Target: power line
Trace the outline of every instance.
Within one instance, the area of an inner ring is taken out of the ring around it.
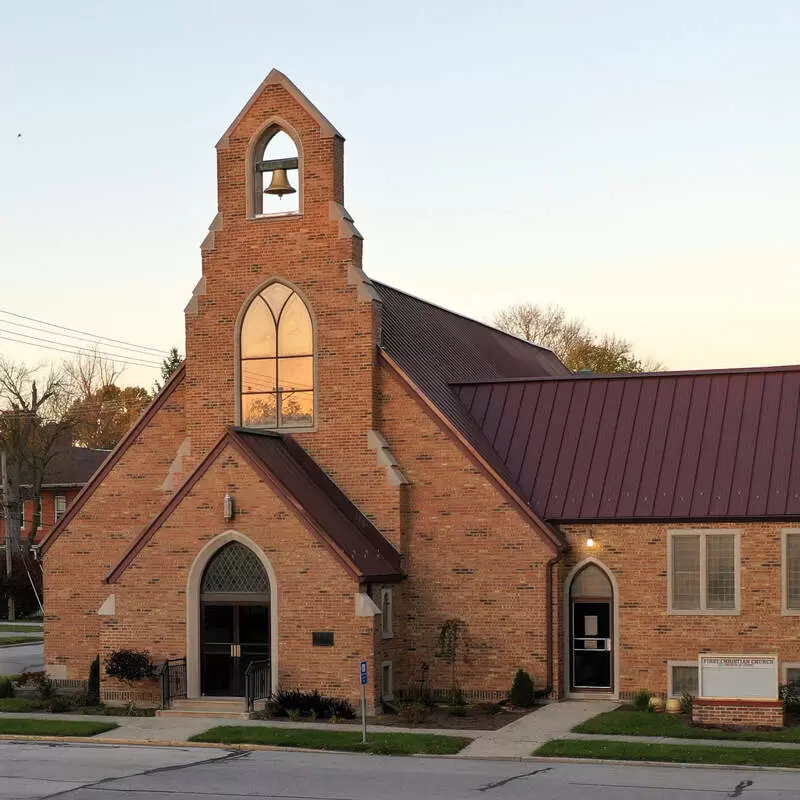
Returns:
[[[135,360],[130,357],[125,358],[99,351],[91,351],[79,348],[73,349],[68,349],[51,345],[39,344],[30,341],[22,340],[0,335],[0,340],[3,340],[12,342],[64,353],[71,355],[99,355],[114,363],[123,364],[130,366],[139,366],[156,369],[162,365],[152,362],[140,362]],[[66,345],[67,343],[58,342],[53,344],[61,344]]]
[[[102,339],[115,344],[124,345],[146,351],[159,356],[163,354],[161,350],[152,347],[134,344],[123,340],[119,340],[103,336],[98,336],[89,332],[60,325],[48,322],[13,312],[7,311],[0,309],[0,314],[4,314],[51,327],[91,337],[93,339]]]

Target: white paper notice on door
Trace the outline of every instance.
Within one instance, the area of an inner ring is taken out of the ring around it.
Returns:
[[[584,636],[597,636],[598,628],[598,616],[584,616]]]

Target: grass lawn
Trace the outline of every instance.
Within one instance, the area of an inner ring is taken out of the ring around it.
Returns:
[[[89,721],[74,721],[27,719],[0,719],[0,735],[25,735],[79,737],[89,737],[118,727],[117,723],[109,723]]]
[[[26,698],[13,697],[11,698],[0,698],[0,712],[21,713],[45,710],[43,704],[39,701]]]
[[[339,751],[365,752],[376,754],[406,755],[423,754],[455,754],[471,742],[468,738],[427,734],[390,733],[372,734],[368,732],[366,745],[362,744],[360,731],[334,731],[311,729],[285,729],[269,727],[220,726],[192,737],[191,741],[231,744],[251,744]]]
[[[800,725],[774,731],[711,729],[691,726],[687,717],[680,715],[671,715],[664,713],[655,713],[637,709],[629,705],[623,705],[616,709],[596,716],[573,728],[573,732],[585,734],[647,736],[700,739],[722,739],[746,741],[761,741],[800,742]]]
[[[0,632],[16,632],[41,633],[44,627],[40,624],[33,625],[4,622],[0,622]]]
[[[0,648],[5,646],[29,643],[38,643],[43,641],[43,638],[40,634],[35,636],[22,636],[4,637],[0,638]]]

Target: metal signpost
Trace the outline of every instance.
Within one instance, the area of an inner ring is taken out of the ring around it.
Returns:
[[[366,744],[367,740],[366,733],[367,729],[366,716],[366,686],[368,682],[368,669],[366,661],[361,661],[360,667],[361,685],[361,706],[362,728],[362,743]]]

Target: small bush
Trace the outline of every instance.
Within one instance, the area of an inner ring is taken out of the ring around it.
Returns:
[[[335,716],[341,719],[353,719],[357,716],[354,708],[347,700],[321,695],[318,691],[308,692],[296,690],[278,692],[273,701],[273,708],[291,717],[293,712],[297,712],[298,717],[314,717],[320,719],[328,719]]]
[[[86,705],[95,705],[99,704],[100,698],[100,659],[98,655],[93,661],[90,667],[86,696]]]
[[[451,705],[447,707],[447,711],[450,716],[461,717],[465,717],[467,714],[467,709],[465,705]]]
[[[400,718],[407,722],[414,724],[418,724],[426,720],[430,713],[430,708],[422,702],[410,702],[402,704],[399,711]]]
[[[155,667],[151,660],[149,652],[121,649],[110,654],[105,662],[106,672],[108,676],[129,684],[136,683],[154,678],[156,673]]]
[[[73,709],[73,703],[69,698],[56,695],[51,698],[48,705],[50,712],[55,713],[64,713]]]
[[[687,691],[683,691],[681,698],[681,712],[691,717],[693,709],[694,696]]]
[[[36,687],[38,696],[41,701],[49,701],[55,694],[55,687],[46,672],[42,671],[26,672],[19,675],[16,682],[20,686],[32,685]]]
[[[634,707],[640,710],[648,710],[649,708],[650,698],[654,695],[651,691],[642,689],[635,692],[632,699]]]
[[[510,693],[510,701],[512,705],[524,708],[528,708],[533,706],[535,702],[534,683],[529,673],[521,668],[519,668],[516,673]]]
[[[784,709],[787,713],[800,714],[800,687],[794,682],[789,682],[780,686],[779,695],[781,700],[783,701]]]
[[[0,699],[11,698],[15,696],[14,688],[10,678],[6,677],[0,677]]]

